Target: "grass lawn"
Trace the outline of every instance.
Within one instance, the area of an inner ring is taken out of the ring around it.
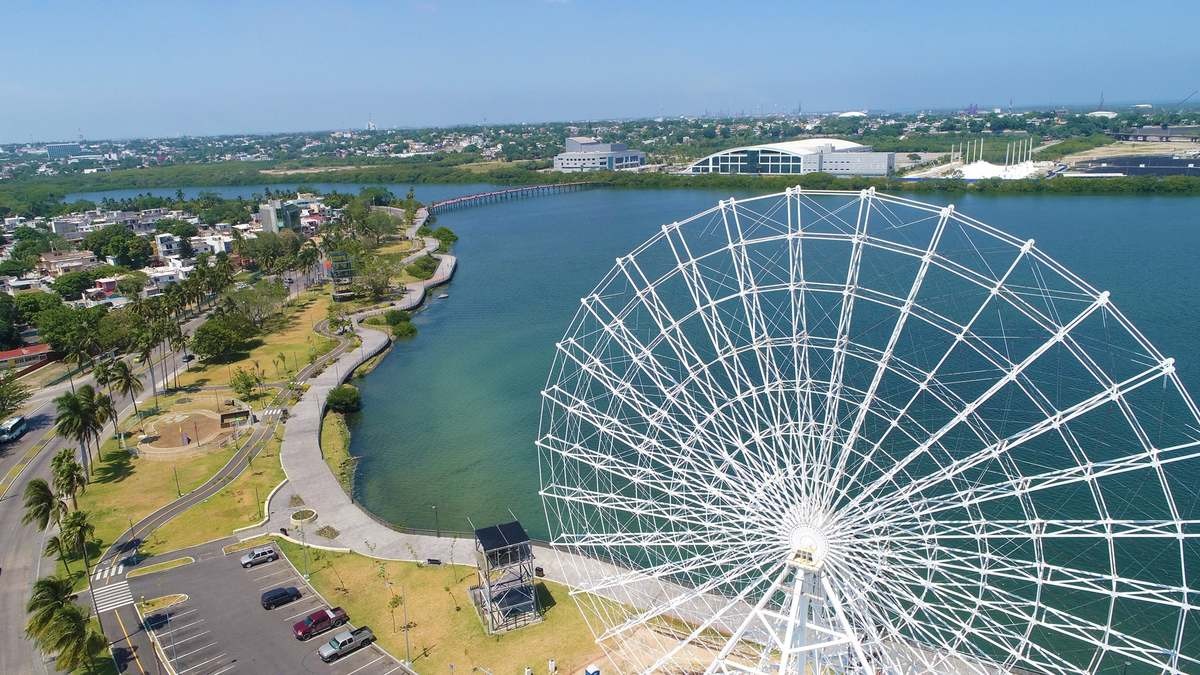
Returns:
[[[276,486],[285,479],[279,456],[281,442],[277,436],[271,439],[254,460],[253,467],[245,470],[221,490],[204,501],[186,510],[156,530],[150,537],[149,549],[160,554],[230,535],[235,529],[253,524],[262,519],[262,503]]]
[[[97,545],[89,551],[89,560],[94,563],[99,554],[133,523],[178,498],[176,479],[182,492],[186,493],[202,484],[226,463],[232,454],[232,448],[227,448],[200,455],[181,458],[177,461],[158,461],[132,457],[128,452],[118,449],[116,439],[111,439],[103,445],[103,461],[97,465],[94,480],[78,498],[79,508],[88,512],[90,520],[94,526]],[[70,567],[78,589],[86,584],[81,562],[73,558]],[[57,564],[62,572],[62,561]]]
[[[138,609],[145,615],[153,614],[166,608],[185,601],[190,597],[185,594],[171,594],[154,598],[138,603]]]
[[[400,659],[406,658],[402,606],[395,609],[395,631],[388,599],[403,592],[408,609],[413,666],[417,671],[433,673],[464,672],[479,667],[495,673],[516,673],[527,665],[535,668],[535,672],[544,673],[547,659],[556,658],[560,672],[572,673],[604,658],[580,612],[564,586],[546,582],[543,606],[549,606],[542,623],[498,636],[487,636],[466,592],[475,579],[475,569],[463,566],[421,567],[413,563],[375,561],[364,556],[309,549],[310,581],[329,601],[346,609],[355,625],[370,625],[384,648]],[[280,539],[276,544],[303,571],[303,554],[301,546]],[[390,586],[381,578],[381,566]]]
[[[189,556],[186,556],[159,563],[148,565],[144,567],[139,567],[127,573],[127,578],[134,578],[168,570],[194,563],[195,559]]]
[[[376,254],[383,257],[393,258],[397,261],[423,246],[423,241],[404,239],[406,240],[391,241],[374,250]]]
[[[233,371],[237,368],[261,370],[268,381],[280,381],[289,379],[310,362],[334,348],[336,341],[315,333],[312,326],[327,317],[327,309],[330,302],[329,293],[322,291],[310,291],[300,295],[285,306],[281,315],[267,325],[264,334],[251,340],[249,349],[227,362],[206,364],[194,363],[191,369],[180,374],[178,380],[180,387],[228,385]],[[259,397],[264,404],[266,397]]]
[[[320,438],[320,445],[323,457],[333,474],[337,477],[343,488],[349,492],[352,488],[355,460],[349,453],[350,434],[344,417],[341,413],[329,412],[323,417]]]

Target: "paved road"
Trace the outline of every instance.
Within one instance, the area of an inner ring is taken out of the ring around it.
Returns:
[[[49,464],[54,454],[62,447],[76,447],[74,442],[55,436],[0,496],[0,541],[4,542],[0,550],[0,616],[8,617],[0,625],[0,673],[47,673],[53,670],[24,636],[23,630],[25,607],[33,582],[39,577],[53,570],[54,563],[41,555],[46,534],[20,523],[22,512],[20,498],[26,484],[34,478],[49,478]],[[39,430],[27,433],[22,441],[24,449],[39,441],[52,426],[52,409],[39,413],[35,421]],[[128,398],[114,393],[114,402],[123,415],[130,411]],[[145,389],[142,399],[153,397],[149,371],[140,373]],[[190,332],[202,319],[193,319],[184,326]],[[164,374],[157,364],[153,371],[160,383]],[[92,381],[90,377],[76,379],[76,385]],[[175,362],[182,366],[181,353],[175,353]],[[171,352],[167,352],[166,363],[170,363]]]

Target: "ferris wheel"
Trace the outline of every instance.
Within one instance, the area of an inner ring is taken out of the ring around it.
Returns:
[[[1034,246],[948,207],[867,191],[793,190],[768,196],[728,200],[660,231],[617,263],[586,298],[561,342],[546,386],[538,441],[542,499],[552,538],[584,616],[617,671],[699,673],[1200,673],[1200,589],[1200,414],[1167,359],[1098,291]]]

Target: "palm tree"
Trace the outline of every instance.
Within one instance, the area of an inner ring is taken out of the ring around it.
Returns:
[[[107,394],[98,394],[94,400],[94,407],[97,421],[96,436],[97,461],[103,461],[103,457],[101,456],[102,446],[100,439],[100,432],[103,428],[104,424],[111,421],[114,427],[114,434],[119,435],[118,424],[118,414],[111,395]]]
[[[64,448],[52,459],[52,471],[55,489],[59,495],[70,497],[72,509],[78,510],[77,494],[85,491],[88,481],[87,474],[79,463],[74,458],[74,451],[70,448]]]
[[[25,510],[22,519],[22,524],[35,523],[39,531],[44,531],[50,523],[61,524],[66,508],[62,500],[55,494],[46,480],[38,478],[30,481],[26,486],[23,493],[23,506]]]
[[[112,364],[111,381],[112,387],[121,394],[130,398],[134,408],[135,416],[139,415],[136,403],[136,397],[144,390],[144,386],[127,361],[119,360]]]
[[[94,525],[90,522],[86,511],[75,511],[68,514],[62,521],[60,535],[69,548],[79,553],[85,562],[85,574],[90,576],[90,563],[87,553],[87,546],[94,536],[95,530]]]
[[[89,385],[81,385],[75,393],[64,393],[55,399],[57,412],[55,424],[57,433],[72,438],[79,444],[88,466],[89,475],[93,467],[88,441],[98,436],[98,430],[102,424],[98,419],[95,390]]]
[[[34,583],[32,595],[26,606],[28,617],[25,630],[27,637],[37,640],[41,644],[55,621],[55,617],[66,607],[74,604],[74,592],[72,579],[63,577],[50,576],[40,578]]]
[[[43,555],[47,557],[55,557],[62,562],[67,573],[69,578],[71,574],[68,562],[68,556],[70,552],[70,548],[60,536],[55,535],[46,539],[44,547]]]
[[[52,622],[46,629],[43,644],[47,652],[58,653],[55,664],[60,670],[73,671],[85,666],[91,673],[91,660],[109,643],[91,622],[91,609],[70,603],[55,615]]]
[[[106,387],[110,384],[112,361],[108,360],[99,360],[94,364],[92,374],[97,384],[101,386]]]

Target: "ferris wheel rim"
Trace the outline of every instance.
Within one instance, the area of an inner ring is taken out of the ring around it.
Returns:
[[[639,512],[653,514],[656,517],[666,517],[649,501],[624,500],[618,505],[610,494],[606,503],[603,495],[575,489],[573,492],[560,489],[563,488],[552,481],[554,465],[546,460],[556,454],[565,457],[572,452],[580,454],[593,451],[577,443],[572,447],[570,441],[545,431],[548,428],[547,415],[560,409],[579,416],[587,401],[570,395],[559,385],[565,362],[572,363],[590,376],[617,389],[629,386],[621,383],[621,378],[604,372],[604,364],[599,359],[588,361],[583,354],[595,356],[588,350],[597,348],[585,346],[575,338],[580,326],[589,322],[611,321],[613,325],[628,319],[631,312],[642,311],[659,300],[647,300],[654,293],[662,279],[681,273],[681,268],[690,264],[695,274],[710,259],[719,260],[721,256],[730,256],[734,261],[732,266],[738,268],[737,253],[733,249],[740,246],[744,251],[747,246],[756,246],[771,241],[789,241],[796,237],[790,230],[782,233],[776,232],[758,239],[747,239],[741,231],[741,224],[737,225],[737,238],[735,242],[728,221],[725,222],[729,247],[727,249],[718,248],[696,256],[687,247],[687,240],[681,241],[686,256],[677,255],[678,266],[667,270],[658,278],[648,275],[639,267],[638,257],[650,251],[656,244],[662,243],[685,228],[715,214],[727,215],[730,210],[744,204],[756,204],[782,198],[789,210],[791,200],[809,197],[826,199],[849,198],[858,200],[860,215],[865,203],[868,214],[875,201],[901,208],[916,210],[924,214],[935,215],[943,225],[951,221],[1019,250],[1009,273],[1023,260],[1034,261],[1078,289],[1080,297],[1071,299],[1080,301],[1085,297],[1091,297],[1085,308],[1077,315],[1066,320],[1037,312],[1032,313],[1044,322],[1038,325],[1054,330],[1053,339],[1045,341],[1046,350],[1063,345],[1080,359],[1081,363],[1090,359],[1087,349],[1073,344],[1072,329],[1090,319],[1097,312],[1102,313],[1106,320],[1112,320],[1126,332],[1132,344],[1143,350],[1141,355],[1150,364],[1134,376],[1113,382],[1110,378],[1110,389],[1107,391],[1112,400],[1104,401],[1101,394],[1061,410],[1051,401],[1046,414],[1035,430],[1039,435],[1060,429],[1109,402],[1123,402],[1123,397],[1151,382],[1162,381],[1164,389],[1171,387],[1181,398],[1181,404],[1194,419],[1197,419],[1197,409],[1175,373],[1173,360],[1165,358],[1109,300],[1107,292],[1098,291],[1037,248],[1033,240],[1020,240],[980,221],[958,213],[953,206],[932,205],[901,197],[866,191],[811,191],[812,190],[790,189],[778,194],[764,195],[743,200],[721,200],[717,206],[680,221],[663,226],[660,232],[636,248],[629,255],[618,258],[616,264],[603,279],[594,291],[581,300],[581,307],[569,326],[563,341],[557,344],[555,364],[549,375],[543,395],[542,422],[538,442],[543,461],[539,461],[539,472],[543,490],[541,491],[546,518],[553,531],[563,524],[560,507],[569,509],[570,506],[563,507],[563,503],[587,505],[596,508],[624,508],[631,518]],[[1178,515],[1170,485],[1160,463],[1165,452],[1167,460],[1178,462],[1184,460],[1180,458],[1192,454],[1187,451],[1196,446],[1194,442],[1179,444],[1179,447],[1149,448],[1144,455],[1132,455],[1140,463],[1133,466],[1144,468],[1154,465],[1168,501],[1173,519],[1140,521],[1136,519],[1111,519],[1101,522],[1093,519],[1045,519],[1036,515],[1031,516],[1027,510],[1024,520],[1009,521],[985,518],[914,523],[928,528],[935,525],[948,525],[949,528],[936,534],[937,539],[956,537],[975,541],[982,549],[973,553],[940,546],[939,555],[976,555],[987,563],[979,563],[979,567],[971,567],[964,562],[956,563],[962,565],[966,573],[982,572],[985,577],[989,574],[1008,575],[1018,580],[1036,583],[1037,597],[1041,598],[1044,587],[1051,587],[1056,580],[1050,578],[1043,579],[1042,566],[1073,580],[1100,579],[1114,585],[1108,616],[1109,625],[1105,627],[1109,633],[1115,632],[1111,624],[1117,599],[1124,600],[1128,596],[1120,595],[1114,587],[1132,580],[1121,577],[1114,566],[1117,555],[1113,547],[1113,539],[1128,536],[1161,536],[1165,539],[1176,534],[1182,562],[1184,534],[1196,534],[1191,529],[1197,523]],[[1039,529],[1027,535],[1039,548],[1045,539],[1062,536],[1085,538],[1086,536],[1107,540],[1111,562],[1114,561],[1110,576],[1091,578],[1084,574],[1086,570],[1074,570],[1060,565],[1051,565],[1039,558],[1037,576],[1027,575],[1002,566],[993,569],[990,561],[997,556],[983,542],[1025,536],[1021,527],[1014,524],[1028,525],[1036,522]],[[1047,669],[1046,672],[1090,672],[1087,668],[1097,668],[1100,660],[1110,653],[1108,642],[1097,652],[1094,663],[1082,668],[1065,660],[1056,661],[1053,654],[1032,643],[1030,635],[1041,623],[1031,614],[1023,635],[1020,637],[1020,647],[1013,648],[1008,644],[998,646],[1002,650],[1009,649],[1008,657],[1014,664],[1027,659]],[[1027,481],[1023,488],[1017,477],[1008,476],[1011,480],[997,485],[1001,488],[1012,490],[1010,493],[989,494],[987,486],[973,486],[955,494],[955,496],[971,495],[962,501],[979,514],[981,505],[1009,496],[1018,497],[1024,510],[1025,502],[1033,492],[1030,488],[1034,485]],[[863,484],[858,496],[839,504],[841,508],[854,509],[868,499],[877,496],[878,490],[900,475],[908,465],[922,459],[922,455],[941,438],[918,445],[907,457],[905,462],[885,471],[882,477],[877,476],[872,484]],[[708,298],[707,301],[697,300],[692,316],[677,316],[665,313],[680,324],[710,311],[714,317],[717,314],[717,308],[726,302],[745,301],[751,294],[756,302],[760,294],[774,291],[769,285],[752,284],[749,289],[742,284],[741,291],[721,298]],[[838,330],[838,340],[834,346],[834,368],[827,382],[808,381],[809,390],[814,384],[825,384],[828,388],[826,399],[829,402],[823,413],[827,417],[837,417],[838,405],[834,401],[855,402],[854,397],[844,398],[841,391],[834,392],[838,356],[843,360],[853,357],[862,359],[863,354],[851,354],[840,328]],[[918,321],[931,319],[916,315],[912,298],[890,298],[894,301],[907,301],[902,305],[900,319],[887,349],[877,350],[879,372],[899,370],[903,361],[892,354],[895,336],[903,330],[903,323],[916,316]],[[953,467],[957,473],[948,477],[954,479],[979,465],[970,463],[988,460],[990,454],[998,457],[1014,446],[999,435],[993,434],[998,440],[989,444],[983,450]],[[638,358],[652,359],[653,350],[673,339],[669,333],[677,329],[655,317],[659,332],[654,338],[654,343],[637,343],[643,351],[630,350],[625,357],[639,367]],[[852,247],[852,250],[881,245],[881,247],[892,251],[901,251],[896,247],[882,246],[880,242],[874,241],[863,222],[861,228],[856,227],[853,232],[845,232],[841,236],[829,235],[826,239],[844,241]],[[637,292],[626,296],[626,304],[614,311],[605,304],[605,294],[600,291],[623,279],[632,288],[637,286],[637,280],[644,282]],[[869,415],[879,415],[874,406],[883,404],[872,399],[874,387],[878,386],[878,375],[868,389],[849,387],[850,393],[863,393],[854,424],[856,427]],[[713,532],[723,535],[736,534],[740,531],[735,527],[728,527],[702,519],[689,520],[674,514],[674,521],[704,527],[707,541],[692,542],[692,544],[713,545]],[[1069,445],[1072,455],[1078,450],[1079,454],[1073,458],[1078,462],[1087,461],[1089,471],[1099,471],[1105,476],[1115,475],[1128,468],[1118,462],[1094,463],[1079,445]],[[600,537],[592,542],[553,540],[556,549],[575,555],[588,546],[603,547],[612,545],[621,539]],[[843,444],[839,460],[849,455],[850,440],[836,441],[825,437],[833,436],[835,431],[843,431],[829,421],[821,427],[819,444],[830,449],[827,452],[830,458],[833,458],[833,445]],[[602,457],[604,452],[593,458],[596,462],[610,462],[610,469],[628,480],[643,481],[640,485],[655,485],[652,479],[641,474],[638,467],[616,467],[613,457]],[[924,266],[935,266],[942,268],[944,262],[946,267],[953,267],[953,261],[938,260],[936,233],[926,251],[910,247],[904,254],[920,256]],[[715,441],[721,432],[704,429],[700,424],[693,430],[695,435],[685,442],[715,452],[719,443]],[[627,397],[622,403],[644,416],[641,422],[653,425],[653,416],[662,412],[653,406],[643,403],[633,393],[620,394]],[[1145,597],[1148,592],[1158,601],[1169,605],[1170,594],[1181,589],[1164,584],[1154,588],[1154,585],[1141,585],[1143,595],[1129,595],[1128,597]],[[638,578],[637,573],[615,579],[609,578],[610,585],[578,583],[577,588],[585,593],[599,593]],[[1181,657],[1186,663],[1200,663],[1178,652],[1179,643],[1182,641],[1183,620],[1181,619],[1174,650],[1165,663],[1168,670],[1179,672]],[[640,624],[627,622],[616,627],[605,625],[596,633],[600,642],[619,636]],[[719,361],[730,356],[717,349],[713,359],[706,363],[702,358],[694,363],[701,368],[692,374],[696,377],[711,377],[710,369]],[[759,539],[758,542],[775,558],[771,558],[775,563],[779,562],[778,558],[795,552],[780,541],[771,540],[768,545]],[[864,299],[849,292],[844,297],[840,312],[853,316],[853,302],[880,302],[881,296],[872,296]],[[851,595],[838,588],[837,576],[825,578],[826,595],[839,603],[842,595]],[[1186,566],[1181,563],[1182,574],[1185,576],[1182,587],[1185,598],[1174,603],[1183,615],[1192,609],[1186,598],[1187,588]],[[1007,375],[1011,376],[1010,382],[1021,387],[1024,368],[1017,370],[1018,363],[1007,362]],[[1063,467],[1060,474],[1048,473],[1041,478],[1049,485],[1052,480],[1067,480],[1078,467]],[[1115,648],[1120,653],[1142,648],[1135,636],[1121,636],[1120,640],[1128,640]],[[988,298],[1003,294],[1008,273],[990,281],[996,285],[989,293]],[[782,378],[762,383],[764,389],[795,385],[799,391],[800,385]],[[579,556],[568,555],[569,564],[576,565],[576,577],[587,577],[585,562],[581,568]],[[588,412],[587,424],[604,426],[604,414]],[[681,571],[667,564],[662,570],[652,570],[650,576],[660,572],[664,576],[677,575]],[[934,481],[928,476],[919,490],[931,490],[946,479]],[[914,627],[914,630],[926,630],[925,636],[931,636],[931,644],[936,643],[938,633],[926,627]],[[913,560],[896,556],[890,564],[898,566],[895,569],[903,569],[900,563],[913,564]],[[982,632],[965,629],[953,639],[956,646],[969,632],[975,632],[978,639]],[[811,336],[803,336],[803,349],[818,348]],[[802,288],[802,295],[810,291],[835,293],[837,288]],[[881,500],[884,506],[876,506],[876,510],[895,507],[896,496],[889,497],[891,501]],[[763,349],[763,343],[743,344],[742,349],[759,351]],[[1094,494],[1099,509],[1107,511],[1103,495]],[[948,592],[945,598],[955,597],[955,602],[971,603],[971,597],[963,598]],[[779,570],[773,565],[757,577],[761,580]],[[930,516],[941,511],[915,510],[913,516]],[[959,506],[955,504],[943,504],[939,506],[934,502],[933,509],[950,510]],[[976,411],[967,411],[953,426],[963,423]],[[1011,292],[1005,301],[1022,301],[1019,293]],[[833,558],[830,560],[830,570],[846,564]],[[750,398],[763,394],[752,390],[738,393]],[[981,424],[981,429],[992,431],[986,420],[975,420],[974,423]],[[908,540],[889,535],[886,540],[890,544]],[[932,377],[941,363],[929,371],[929,383],[936,383],[936,378]],[[743,562],[739,568],[754,569],[753,560]],[[680,462],[694,460],[683,457],[677,448],[675,459]],[[601,317],[595,309],[602,306],[608,311],[607,317]],[[913,396],[914,401],[920,393],[931,389],[923,384]],[[722,404],[730,407],[740,405],[736,400],[725,400]],[[680,385],[677,394],[681,398],[686,396],[686,386]],[[1030,396],[1036,407],[1041,408],[1042,402],[1035,395]],[[984,605],[982,594],[975,601],[976,610]],[[1096,491],[1096,481],[1084,480],[1091,490]],[[830,538],[821,545],[837,545],[839,540]],[[709,410],[710,418],[720,416],[720,409]],[[1041,358],[1041,353],[1026,359],[1031,364]],[[995,530],[981,530],[982,525],[997,525]],[[1095,372],[1107,376],[1107,372],[1099,366],[1095,366]],[[845,288],[848,291],[856,280],[848,278]],[[858,645],[859,658],[868,658],[862,650],[862,644]],[[912,288],[912,296],[920,290],[919,280]],[[969,323],[959,327],[966,334],[972,325]],[[910,489],[906,498],[910,498],[921,493]],[[851,274],[856,274],[854,258],[851,257]],[[618,340],[615,334],[609,333],[603,339]],[[703,410],[703,403],[685,404]],[[695,472],[715,465],[697,465]],[[713,513],[720,513],[711,503],[707,505]],[[653,545],[683,545],[679,542],[663,543]],[[951,567],[938,571],[953,575]],[[641,437],[631,434],[624,439],[627,441]],[[906,414],[907,408],[901,409],[896,419]],[[957,345],[964,341],[962,335],[952,344]],[[794,293],[795,285],[788,285],[788,293]],[[919,367],[905,371],[911,373],[921,372]],[[842,570],[841,575],[854,576],[848,570]],[[899,633],[892,632],[891,638],[899,639]],[[771,514],[775,517],[788,517],[788,514]],[[864,457],[862,466],[866,467],[869,457]],[[959,274],[964,279],[972,277],[971,274]],[[902,430],[902,433],[911,436],[911,430]],[[646,570],[633,570],[645,576]],[[578,349],[578,354],[569,354],[572,349]],[[721,585],[719,582],[711,584],[714,589]],[[695,500],[695,495],[687,495],[687,499]],[[745,549],[736,550],[745,557]],[[1033,391],[1041,393],[1038,387],[1032,386]],[[947,607],[951,606],[949,599],[944,599]],[[839,388],[844,384],[837,381],[836,386]],[[660,439],[656,448],[664,445]],[[907,521],[893,519],[891,523]],[[989,612],[997,608],[988,605]],[[1013,616],[1013,620],[1019,621],[1021,617]],[[954,429],[938,433],[948,434]],[[876,448],[883,444],[883,436]],[[848,485],[854,485],[854,480],[850,479]],[[860,606],[850,608],[858,612]],[[875,540],[856,539],[858,542]],[[792,334],[793,341],[797,341],[797,336]],[[643,441],[650,443],[648,435]],[[874,644],[878,648],[878,635]],[[1161,663],[1152,659],[1146,662]],[[658,660],[653,665],[662,666]],[[981,280],[977,276],[974,280],[977,283]],[[684,496],[672,495],[684,500]],[[1039,607],[1038,611],[1050,611]],[[792,213],[788,212],[789,224]],[[843,316],[843,322],[850,322]],[[672,345],[680,353],[677,345]],[[896,358],[899,363],[891,363]],[[860,521],[868,516],[860,516]],[[1039,661],[1033,659],[1035,653]],[[818,427],[815,424],[810,431]],[[792,432],[794,435],[800,435],[798,432]],[[927,659],[925,665],[931,665]],[[1037,324],[1037,319],[1030,317]],[[706,433],[709,437],[701,438]]]

